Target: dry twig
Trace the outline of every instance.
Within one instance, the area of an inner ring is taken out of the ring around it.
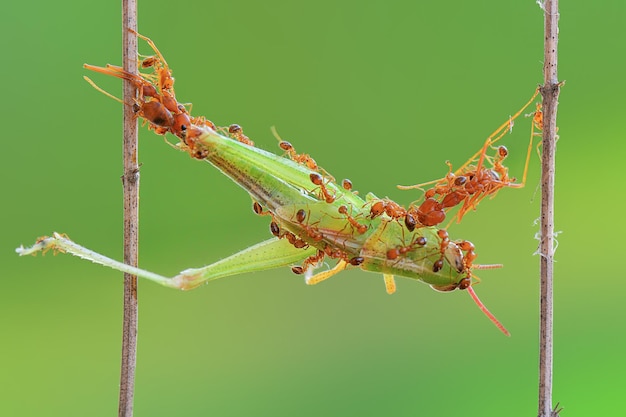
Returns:
[[[541,284],[540,289],[540,340],[538,417],[557,417],[560,410],[552,407],[553,336],[553,273],[554,251],[554,194],[555,172],[556,129],[556,118],[559,92],[561,84],[558,80],[557,71],[558,19],[558,0],[545,0],[544,2],[538,1],[544,12],[544,83],[541,88],[543,111],[542,170],[542,191],[540,243],[539,247]]]
[[[123,174],[122,178],[123,186],[124,214],[124,263],[134,266],[138,264],[138,209],[139,185],[138,148],[138,128],[137,121],[131,106],[123,106],[124,117],[123,160]],[[124,274],[124,307],[122,353],[118,417],[132,417],[133,413],[134,383],[135,379],[138,307],[137,302],[137,277],[129,274]],[[137,36],[128,29],[137,30],[136,0],[123,0],[122,4],[123,56],[123,67],[126,72],[137,73]],[[136,88],[130,81],[124,81],[123,90],[123,100],[127,103],[133,102],[136,96]]]

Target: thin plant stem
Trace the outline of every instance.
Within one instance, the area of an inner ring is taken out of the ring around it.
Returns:
[[[139,193],[138,138],[138,123],[131,106],[123,106],[123,174],[122,178],[124,207],[124,263],[133,266],[138,266],[138,215]],[[124,277],[124,298],[122,351],[118,417],[132,417],[136,363],[137,341],[138,302],[137,295],[137,277],[125,272]],[[122,29],[123,67],[126,72],[137,73],[137,7],[136,0],[122,0]],[[123,84],[123,99],[126,104],[132,102],[136,97],[136,87],[126,79]]]
[[[557,73],[558,19],[558,0],[546,0],[539,3],[544,12],[544,82],[540,89],[542,95],[543,117],[542,160],[541,201],[541,221],[539,253],[540,257],[540,320],[539,385],[538,417],[544,417],[558,416],[558,411],[552,405],[553,351],[553,284],[554,244],[554,198],[556,134],[557,129],[556,119],[559,93],[561,84],[558,80]]]

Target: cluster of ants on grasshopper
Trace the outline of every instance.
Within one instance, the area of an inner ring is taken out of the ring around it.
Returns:
[[[383,274],[387,293],[395,293],[394,275],[421,280],[439,291],[467,290],[481,310],[504,334],[509,333],[478,299],[472,287],[478,280],[473,274],[475,269],[498,268],[502,265],[479,265],[474,263],[477,255],[471,241],[450,239],[446,227],[441,227],[451,209],[456,209],[457,223],[482,200],[504,188],[524,187],[534,132],[543,128],[540,103],[532,114],[531,138],[522,181],[518,182],[508,174],[508,169],[503,163],[508,154],[506,146],[494,146],[513,126],[513,121],[537,98],[538,90],[525,105],[487,138],[482,148],[456,171],[448,161],[448,174],[439,180],[398,188],[423,190],[423,197],[406,207],[386,198],[378,198],[369,193],[364,200],[355,192],[351,181],[345,178],[340,184],[309,155],[297,153],[293,145],[274,133],[284,154],[280,156],[256,148],[238,124],[220,128],[205,117],[191,115],[190,106],[179,102],[175,96],[173,72],[151,39],[138,34],[152,49],[155,55],[142,58],[141,69],[152,71],[132,74],[117,66],[99,67],[85,64],[86,69],[127,80],[136,87],[137,96],[133,103],[126,103],[104,91],[89,79],[84,77],[97,90],[133,108],[135,113],[158,135],[172,134],[181,140],[174,147],[187,152],[192,158],[210,162],[249,192],[253,200],[253,213],[271,218],[269,227],[273,238],[207,267],[185,271],[173,278],[164,278],[136,268],[132,272],[167,286],[183,289],[193,288],[212,279],[253,270],[260,270],[288,265],[295,274],[304,274],[307,284],[316,284],[351,266]],[[51,249],[69,252],[88,259],[97,256],[56,233],[50,238],[42,238],[30,249],[18,248],[20,255]],[[322,264],[325,258],[337,259],[337,264],[329,270],[313,274],[313,270]],[[125,271],[132,267],[99,258],[94,261]]]

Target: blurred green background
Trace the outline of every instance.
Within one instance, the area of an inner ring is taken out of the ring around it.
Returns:
[[[539,160],[533,156],[527,188],[504,191],[448,230],[453,238],[474,241],[482,263],[505,263],[505,269],[481,272],[480,297],[513,334],[507,339],[480,313],[466,293],[439,294],[412,280],[399,280],[395,296],[386,295],[380,276],[354,270],[313,288],[286,269],[229,278],[185,294],[142,282],[140,288],[140,325],[135,413],[139,416],[461,416],[536,416],[538,345],[538,256],[534,256],[539,206]],[[480,147],[485,137],[528,99],[542,78],[543,16],[535,2],[465,1],[446,2],[266,1],[190,2],[139,2],[139,30],[155,40],[175,72],[178,99],[194,103],[193,111],[223,125],[238,122],[260,148],[279,150],[269,130],[272,125],[301,152],[310,153],[337,178],[349,177],[357,188],[408,203],[419,194],[394,188],[444,176],[446,159],[457,166]],[[0,416],[113,416],[117,411],[122,302],[122,274],[67,256],[18,258],[13,249],[51,231],[63,232],[92,249],[122,258],[121,146],[121,105],[97,93],[82,80],[82,64],[121,63],[121,6],[115,2],[8,2],[1,17],[4,140],[0,168],[3,182],[0,314]],[[556,203],[559,248],[556,257],[554,400],[566,407],[562,416],[590,416],[616,410],[625,386],[625,311],[620,269],[611,263],[622,258],[624,185],[614,179],[624,159],[624,23],[626,4],[621,0],[592,4],[580,1],[561,2],[559,76],[568,82],[560,95]],[[165,274],[209,263],[268,237],[268,219],[253,216],[249,197],[213,168],[174,151],[144,128],[141,133],[141,266]],[[506,138],[512,175],[521,175],[529,120],[519,120],[513,135]],[[121,96],[121,82],[94,75],[99,85]]]

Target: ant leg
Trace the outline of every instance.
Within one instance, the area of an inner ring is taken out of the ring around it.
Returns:
[[[88,64],[84,64],[83,67],[89,70],[107,75],[112,76],[129,81],[135,84],[138,88],[148,83],[142,76],[135,74],[130,73],[125,71],[120,67],[108,64],[106,67],[101,67]]]
[[[122,100],[106,91],[93,82],[89,77],[85,76],[82,77],[95,89],[106,96],[115,100],[122,104],[126,104],[130,105],[131,104],[126,103]]]
[[[146,42],[151,48],[155,53],[157,55],[158,59],[163,65],[164,67],[168,67],[168,65],[165,59],[153,41],[149,38],[145,36],[140,34],[132,29],[129,28],[129,31],[134,34],[138,37]]]
[[[449,171],[448,169],[448,174],[444,177],[439,179],[426,182],[414,185],[409,186],[397,185],[397,188],[402,190],[417,189],[422,190],[423,187],[429,185],[434,184],[438,185],[443,182],[450,182],[450,178],[454,177],[452,170],[452,165],[449,161],[445,161],[446,165],[448,165]]]
[[[522,180],[522,184],[525,184],[529,165],[530,157],[532,150],[533,141],[535,136],[541,136],[541,132],[543,129],[543,114],[541,108],[541,103],[537,103],[535,112],[526,116],[532,116],[533,120],[531,126],[531,131],[526,160],[525,162]],[[536,146],[536,151],[539,158],[541,161],[541,154],[540,152],[541,142],[540,140]]]
[[[460,172],[469,165],[473,163],[482,153],[483,155],[487,146],[492,145],[498,141],[506,134],[507,130],[511,130],[514,120],[516,119],[531,105],[539,93],[539,88],[537,88],[532,96],[524,106],[513,115],[509,117],[509,119],[499,127],[486,139],[485,144],[482,148],[471,157],[467,162],[457,169],[456,173]]]

